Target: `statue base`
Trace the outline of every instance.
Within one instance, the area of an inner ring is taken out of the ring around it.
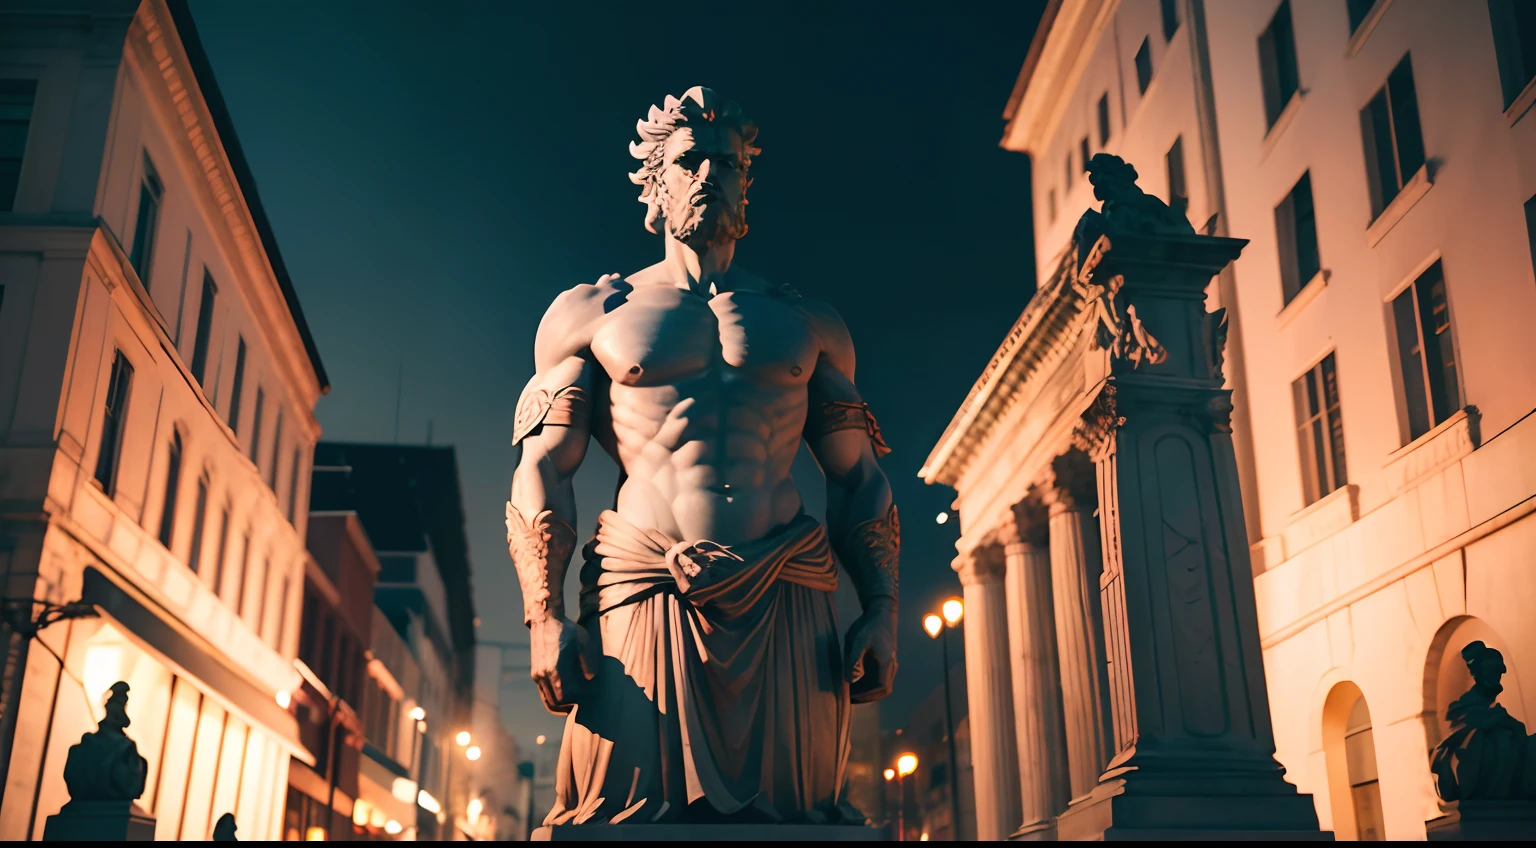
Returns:
[[[47,818],[43,841],[153,841],[155,837],[156,819],[130,800],[114,801],[94,801],[70,800],[57,813]]]
[[[791,842],[808,841],[889,841],[886,829],[853,825],[781,824],[647,824],[592,825],[546,825],[533,830],[530,841],[604,842],[611,841],[712,842],[726,843],[745,841]]]
[[[1522,841],[1536,839],[1536,801],[1465,801],[1448,805],[1445,814],[1426,823],[1427,839],[1431,841],[1451,841],[1472,840],[1476,841],[1511,840]]]
[[[1256,840],[1333,841],[1333,833],[1319,830],[1312,797],[1297,793],[1276,774],[1273,780],[1282,786],[1253,786],[1248,794],[1232,794],[1233,786],[1195,785],[1201,781],[1148,781],[1151,785],[1139,785],[1136,780],[1112,779],[1099,784],[1091,793],[1076,801],[1056,819],[1056,837],[1062,841],[1251,841]]]

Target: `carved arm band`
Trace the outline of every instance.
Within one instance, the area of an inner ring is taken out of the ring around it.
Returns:
[[[898,599],[898,570],[900,546],[900,527],[896,508],[893,503],[884,517],[867,520],[852,528],[838,547],[838,553],[853,580],[861,604],[867,609],[875,599],[884,597],[894,602]]]
[[[513,444],[517,444],[544,424],[585,426],[588,420],[589,406],[587,391],[578,386],[566,386],[553,391],[546,389],[529,387],[520,398],[515,414]]]
[[[805,437],[814,439],[837,431],[854,429],[866,431],[870,439],[876,457],[882,457],[890,453],[891,449],[884,440],[877,423],[867,404],[839,401],[827,401],[810,411],[805,428]]]
[[[506,507],[506,521],[508,544],[523,594],[526,624],[553,616],[564,616],[563,590],[565,575],[576,541],[576,533],[570,524],[548,510],[541,511],[530,523],[510,501]]]

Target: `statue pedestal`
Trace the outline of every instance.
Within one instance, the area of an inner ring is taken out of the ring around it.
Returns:
[[[1427,839],[1431,841],[1490,841],[1499,840],[1523,841],[1536,839],[1536,801],[1464,801],[1450,806],[1446,813],[1426,823]]]
[[[1097,464],[1103,563],[1100,588],[1115,743],[1098,783],[1057,819],[1059,839],[1323,839],[1311,796],[1299,794],[1276,761],[1249,557],[1230,423],[1230,392],[1222,387],[1223,316],[1205,313],[1206,285],[1247,243],[1240,240],[1190,235],[1111,234],[1095,243],[1082,269],[1091,277],[1101,322],[1096,349],[1087,361],[1088,381],[1101,385],[1073,437]]]
[[[622,824],[618,825],[558,825],[535,828],[530,841],[602,842],[617,841],[716,842],[724,844],[741,841],[795,842],[806,841],[889,841],[886,829],[863,826],[799,824]]]
[[[154,841],[156,820],[132,801],[92,801],[70,800],[57,813],[47,818],[43,841]]]

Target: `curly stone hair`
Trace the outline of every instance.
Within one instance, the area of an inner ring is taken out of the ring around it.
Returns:
[[[705,87],[695,85],[679,98],[668,94],[661,109],[652,104],[647,117],[637,122],[637,130],[640,140],[629,144],[630,154],[643,163],[638,171],[628,175],[631,182],[643,188],[638,200],[648,206],[645,223],[648,232],[656,233],[655,222],[662,212],[663,191],[661,173],[666,164],[664,149],[667,140],[682,124],[700,121],[716,123],[735,129],[742,139],[741,169],[745,172],[761,149],[753,145],[759,130],[736,103]]]

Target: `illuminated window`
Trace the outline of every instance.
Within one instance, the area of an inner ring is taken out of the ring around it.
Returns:
[[[119,350],[114,357],[106,397],[103,427],[95,474],[95,478],[109,498],[114,495],[121,448],[122,433],[133,372],[133,367]]]
[[[1444,275],[1441,263],[1437,261],[1392,301],[1392,307],[1410,441],[1417,438],[1448,418],[1460,408],[1460,385]]]
[[[1536,79],[1536,4],[1526,0],[1490,0],[1489,6],[1506,110]]]
[[[163,186],[151,161],[146,154],[142,160],[143,170],[140,183],[139,202],[132,246],[129,259],[141,281],[148,288],[148,279],[163,192]]]
[[[1347,484],[1344,443],[1337,372],[1333,353],[1329,353],[1322,361],[1293,383],[1293,397],[1306,505]]]
[[[1152,68],[1150,54],[1150,38],[1144,38],[1134,58],[1134,62],[1137,78],[1139,93],[1145,93],[1152,79]]]
[[[1313,195],[1309,174],[1304,174],[1275,212],[1278,244],[1281,267],[1283,301],[1287,304],[1317,275],[1321,267]]]
[[[13,210],[20,178],[35,98],[36,80],[0,80],[0,212]]]
[[[1273,126],[1299,87],[1299,79],[1291,11],[1287,0],[1282,0],[1276,13],[1259,39],[1259,47],[1267,128]]]
[[[1388,77],[1387,81],[1361,112],[1361,119],[1372,204],[1372,218],[1379,216],[1425,163],[1425,154],[1410,58],[1406,55]]]

